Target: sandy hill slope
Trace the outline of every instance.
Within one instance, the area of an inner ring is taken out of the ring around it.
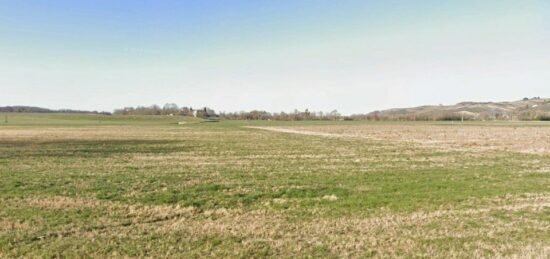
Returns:
[[[525,99],[511,102],[463,102],[453,105],[443,105],[423,106],[408,108],[400,108],[371,112],[367,116],[371,118],[387,119],[414,120],[460,120],[463,118],[466,120],[550,120],[550,98],[540,98]]]

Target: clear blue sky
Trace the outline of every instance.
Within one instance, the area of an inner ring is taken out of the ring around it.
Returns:
[[[427,1],[269,0],[170,1],[150,0],[0,0],[0,105],[31,105],[59,108],[110,110],[124,106],[174,103],[190,106],[206,105],[218,110],[231,111],[258,109],[273,111],[304,109],[329,111],[335,109],[347,114],[387,108],[429,104],[447,104],[470,100],[475,101],[515,100],[527,96],[550,97],[550,0]]]

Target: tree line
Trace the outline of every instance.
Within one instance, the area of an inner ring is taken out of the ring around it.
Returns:
[[[285,112],[273,113],[265,111],[256,110],[235,112],[223,112],[217,113],[213,110],[206,107],[195,109],[186,106],[180,107],[176,104],[172,103],[168,103],[161,107],[159,105],[128,107],[117,109],[112,114],[119,115],[158,115],[181,116],[210,117],[215,116],[221,119],[232,120],[342,120],[348,117],[343,116],[336,110],[329,112],[312,112],[307,109],[304,111],[295,110],[292,112]]]
[[[108,112],[89,111],[83,110],[61,109],[57,109],[57,110],[39,107],[29,106],[3,106],[5,107],[0,107],[0,112],[21,113],[71,113],[98,114],[109,115],[112,113]]]
[[[224,112],[220,113],[220,118],[231,120],[287,120],[291,121],[312,120],[345,120],[349,118],[341,115],[336,109],[330,112],[312,112],[307,109],[304,111],[295,110],[292,112],[286,112],[272,113],[265,111],[254,110],[252,111],[230,112],[226,113]]]
[[[144,106],[130,107],[126,107],[121,109],[117,109],[112,113],[118,115],[172,115],[189,116],[193,116],[193,112],[194,112],[193,108],[189,107],[180,107],[176,104],[172,103],[168,103],[161,107],[158,105]]]

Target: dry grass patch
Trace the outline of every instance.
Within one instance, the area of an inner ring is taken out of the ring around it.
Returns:
[[[415,125],[388,125],[366,124],[364,125],[351,125],[341,126],[335,125],[313,126],[257,127],[252,128],[279,132],[319,136],[353,138],[392,142],[407,142],[442,150],[450,149],[455,150],[480,151],[495,150],[507,150],[535,154],[550,154],[550,127],[471,126],[449,125],[444,126],[419,124]]]
[[[0,128],[0,214],[0,255],[7,257],[229,257],[247,258],[270,257],[284,258],[307,257],[403,257],[542,257],[547,254],[550,240],[550,194],[546,151],[537,154],[523,153],[523,148],[538,148],[547,146],[546,129],[467,126],[462,127],[419,124],[387,125],[278,126],[266,128],[292,134],[285,134],[241,127],[246,123],[220,122],[221,123],[177,126],[105,126]]]

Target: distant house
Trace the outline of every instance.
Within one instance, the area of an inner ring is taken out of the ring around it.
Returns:
[[[197,117],[205,119],[209,121],[219,121],[219,115],[216,114],[214,110],[213,110],[209,108],[205,107],[202,109],[198,110],[194,110],[193,113],[194,117]]]

